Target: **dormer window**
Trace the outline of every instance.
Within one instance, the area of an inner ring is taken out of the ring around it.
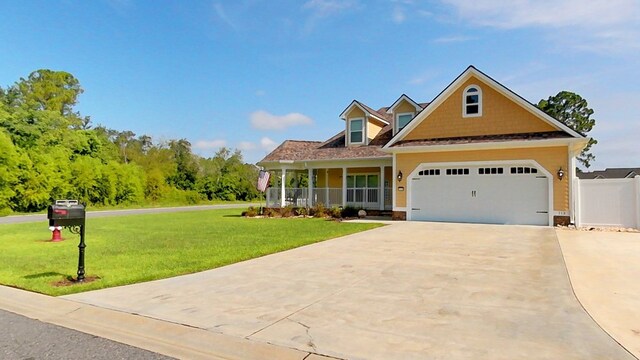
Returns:
[[[401,130],[411,121],[414,116],[414,113],[400,113],[396,115],[395,133],[399,132]]]
[[[350,119],[349,124],[349,140],[350,144],[362,144],[364,141],[364,132],[363,127],[364,119],[360,118],[355,119]]]
[[[478,117],[482,115],[482,93],[480,87],[476,85],[470,85],[464,90],[463,95],[463,117]]]

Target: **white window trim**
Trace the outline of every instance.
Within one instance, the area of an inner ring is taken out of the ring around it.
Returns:
[[[361,145],[365,144],[366,138],[366,131],[367,123],[365,122],[365,118],[361,117],[357,118],[350,118],[348,119],[347,138],[347,143],[350,145]],[[362,141],[360,142],[351,142],[351,125],[352,121],[356,121],[358,120],[362,121]]]
[[[364,188],[375,189],[379,188],[380,182],[380,173],[376,173],[369,172],[365,173],[351,173],[347,175],[347,177],[364,176],[366,177],[371,176],[377,176],[378,178],[378,186],[374,187],[368,187],[368,185],[364,187]],[[347,188],[349,189],[353,189],[358,187],[351,187],[353,188]],[[366,178],[367,184],[368,184],[368,178]],[[355,177],[354,179],[354,185],[355,183]],[[357,188],[360,189],[362,188]]]
[[[395,115],[394,126],[394,135],[402,129],[399,129],[399,120],[400,116],[405,115],[411,115],[412,118],[412,120],[415,115],[415,112],[406,112],[402,113],[398,113]]]
[[[465,88],[462,94],[463,113],[462,114],[463,118],[474,117],[482,117],[483,107],[483,95],[481,87],[475,84],[471,84]],[[476,88],[478,91],[478,113],[474,114],[467,114],[467,93],[470,88]]]

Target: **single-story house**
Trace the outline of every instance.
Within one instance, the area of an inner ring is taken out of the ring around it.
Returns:
[[[430,102],[417,102],[403,94],[389,106],[376,110],[355,99],[340,114],[345,130],[324,141],[286,140],[257,164],[274,174],[278,185],[267,189],[267,207],[312,206],[319,203],[329,206],[351,206],[378,211],[390,211],[395,220],[411,220],[547,225],[570,222],[574,213],[573,184],[576,157],[587,143],[589,139],[551,117],[523,98],[471,65]],[[302,172],[308,174],[308,184],[291,186],[291,179]]]
[[[580,179],[614,179],[633,178],[636,176],[640,176],[640,168],[607,168],[604,170],[598,170],[587,172],[578,171],[576,175]]]

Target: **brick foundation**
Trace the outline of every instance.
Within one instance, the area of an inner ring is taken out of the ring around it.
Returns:
[[[559,225],[564,226],[568,226],[571,222],[570,217],[568,216],[554,216],[553,220],[554,226],[558,226]]]
[[[392,220],[397,220],[402,221],[406,220],[406,212],[404,211],[393,211],[392,214]]]

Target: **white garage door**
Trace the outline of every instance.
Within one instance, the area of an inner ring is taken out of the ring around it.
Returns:
[[[517,165],[487,166],[473,165],[475,166],[424,167],[410,179],[410,220],[468,222],[506,224],[549,225],[548,178],[537,167]]]

